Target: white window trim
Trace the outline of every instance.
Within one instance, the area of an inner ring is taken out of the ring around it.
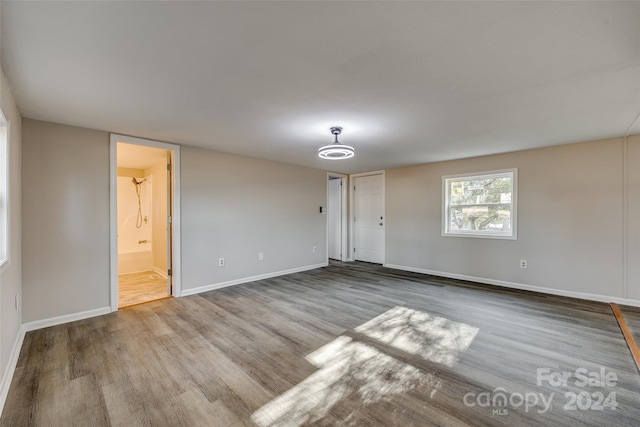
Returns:
[[[4,213],[5,223],[0,225],[4,229],[0,230],[0,235],[3,236],[2,249],[4,253],[0,252],[0,272],[4,271],[10,264],[10,206],[10,185],[9,180],[10,176],[9,172],[10,164],[10,151],[11,123],[0,109],[0,122],[4,123],[6,129],[5,136],[4,145],[0,144],[0,148],[3,152],[0,155],[0,161],[4,163],[4,176],[1,177],[0,184],[4,187],[0,188],[0,193],[5,199],[5,211]]]
[[[493,239],[517,240],[517,220],[518,178],[518,168],[507,169],[442,176],[442,236],[449,237],[463,237]],[[496,175],[511,173],[513,177],[512,190],[512,195],[511,228],[512,232],[510,235],[499,232],[495,232],[485,231],[481,232],[475,231],[454,231],[448,230],[449,220],[449,206],[447,182],[451,179],[473,177],[479,179]]]

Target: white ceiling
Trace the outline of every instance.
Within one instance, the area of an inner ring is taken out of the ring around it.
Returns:
[[[78,2],[1,2],[1,59],[23,116],[158,140],[191,145],[342,172],[356,172],[640,133],[640,2]],[[317,148],[333,141],[328,128],[335,125],[345,128],[339,140],[356,148],[356,158],[339,162],[317,159]]]
[[[167,162],[167,150],[157,148],[118,142],[116,153],[118,167],[140,169],[146,169],[158,165],[159,163],[166,164]]]

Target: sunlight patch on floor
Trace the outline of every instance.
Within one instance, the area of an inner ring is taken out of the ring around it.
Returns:
[[[408,392],[418,386],[431,387],[431,398],[441,384],[438,378],[411,365],[400,361],[376,348],[345,336],[341,336],[307,356],[307,360],[320,369],[297,385],[260,408],[252,415],[252,419],[258,426],[297,426],[323,419],[335,405],[343,399],[359,399],[364,406]],[[479,331],[471,326],[403,307],[395,307],[358,327],[356,331],[387,345],[430,361],[451,367],[458,359],[459,354],[467,349]]]
[[[456,362],[459,354],[467,349],[477,334],[479,330],[472,326],[404,307],[397,306],[360,326],[356,327],[355,331],[401,350],[421,357],[426,360],[452,367]]]
[[[342,336],[313,353],[307,358],[320,369],[299,384],[273,400],[253,414],[252,420],[261,426],[296,426],[309,422],[317,421],[323,418],[335,404],[353,393],[365,404],[370,404],[393,395],[406,392],[421,384],[428,383],[430,375],[423,373],[418,369],[382,353],[373,347],[357,342],[353,342],[351,338]]]

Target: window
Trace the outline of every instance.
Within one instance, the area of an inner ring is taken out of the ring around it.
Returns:
[[[8,233],[8,172],[8,123],[1,110],[0,112],[0,269],[4,266],[8,260],[8,246],[9,242]]]
[[[468,174],[443,177],[443,194],[444,198],[443,215],[443,236],[457,236],[516,239],[516,213],[517,169],[504,170],[474,174]]]

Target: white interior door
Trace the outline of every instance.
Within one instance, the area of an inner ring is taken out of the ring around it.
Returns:
[[[333,179],[329,179],[328,198],[328,257],[331,259],[342,260],[342,187],[340,178],[335,178]]]
[[[354,182],[354,259],[364,261],[381,264],[384,263],[384,238],[385,234],[384,221],[384,178],[382,174],[376,174],[367,176],[355,177]]]

